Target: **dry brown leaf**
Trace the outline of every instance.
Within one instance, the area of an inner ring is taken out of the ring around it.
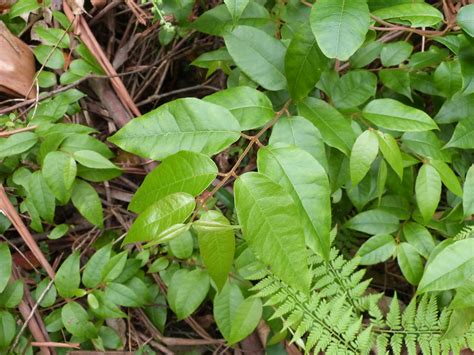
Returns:
[[[36,96],[36,91],[31,88],[33,83],[36,71],[35,66],[35,61],[32,52],[28,46],[9,31],[2,21],[0,21],[0,91],[9,95],[33,98]]]

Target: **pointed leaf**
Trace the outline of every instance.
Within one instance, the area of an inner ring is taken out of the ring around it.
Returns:
[[[82,180],[78,179],[74,183],[72,191],[71,198],[73,204],[84,217],[91,223],[100,228],[103,228],[103,213],[101,201],[95,189],[88,183]]]
[[[430,159],[430,165],[434,167],[440,176],[443,183],[448,189],[456,195],[461,197],[463,195],[463,191],[460,183],[458,179],[450,167],[445,162],[438,160]]]
[[[419,170],[416,180],[415,191],[417,204],[425,222],[430,221],[438,206],[441,195],[441,178],[437,171],[431,165],[425,164]]]
[[[420,255],[417,251],[411,244],[405,243],[401,243],[398,247],[397,255],[398,263],[403,274],[409,283],[416,286],[419,282],[423,274],[423,265],[422,260]]]
[[[345,227],[355,230],[368,234],[376,235],[379,234],[389,234],[395,232],[399,229],[399,220],[397,216],[388,211],[377,209],[373,210],[365,211],[358,214],[345,223]]]
[[[72,190],[72,186],[76,176],[77,170],[76,164],[73,158],[68,154],[58,151],[54,151],[47,154],[43,162],[42,173],[47,184],[60,203],[65,204],[70,198]]]
[[[89,316],[86,310],[78,303],[74,302],[70,302],[64,306],[61,311],[61,316],[62,322],[67,331],[73,335],[78,337],[81,339],[92,339],[96,337],[98,332],[93,323],[89,321]]]
[[[391,167],[399,177],[401,180],[403,177],[403,162],[401,154],[400,149],[396,140],[390,134],[377,131],[377,134],[379,145],[380,150],[385,159]]]
[[[0,243],[0,294],[5,289],[11,276],[12,268],[12,259],[8,244],[4,243]]]
[[[469,217],[470,215],[474,215],[474,164],[473,166],[472,164],[467,173],[464,185],[463,198],[463,204],[464,216]]]
[[[431,234],[426,228],[419,224],[414,222],[409,222],[403,226],[403,233],[405,238],[407,242],[415,248],[423,257],[428,258],[435,247],[435,243]]]
[[[7,138],[0,138],[0,159],[15,155],[20,154],[27,151],[33,147],[37,143],[38,139],[35,133],[31,132],[23,132],[14,134]]]
[[[385,261],[392,256],[395,252],[396,248],[396,244],[394,239],[391,235],[385,234],[377,235],[370,238],[360,247],[357,253],[361,258],[361,265],[370,265],[380,263]]]
[[[470,117],[462,120],[458,123],[450,140],[446,145],[446,147],[453,147],[465,149],[474,149],[474,117]]]
[[[352,186],[356,185],[365,177],[369,170],[378,153],[379,146],[377,136],[372,130],[365,130],[356,140],[351,151],[350,162],[350,175],[351,173]]]
[[[59,294],[63,297],[71,298],[71,297],[75,296],[75,292],[76,292],[80,285],[81,278],[80,277],[80,252],[74,252],[62,263],[56,274],[55,281],[56,288]]]

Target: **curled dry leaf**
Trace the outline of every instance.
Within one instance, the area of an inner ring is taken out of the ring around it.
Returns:
[[[36,70],[34,57],[32,52],[28,46],[9,31],[2,21],[0,21],[0,92],[15,96],[21,96],[30,98],[34,98],[36,94],[35,90],[31,88],[34,78]]]

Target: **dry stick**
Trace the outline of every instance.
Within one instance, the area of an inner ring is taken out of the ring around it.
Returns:
[[[45,348],[75,348],[79,349],[80,348],[80,344],[78,343],[67,343],[49,342],[31,342],[30,344],[35,347],[43,348],[47,347]]]
[[[55,279],[55,273],[34,239],[13,206],[8,197],[3,186],[0,183],[0,210],[12,223],[15,228],[21,236],[30,250],[48,274],[51,279]]]
[[[8,137],[14,134],[29,131],[31,131],[37,128],[37,124],[32,126],[17,129],[10,131],[4,131],[0,132],[0,137]]]
[[[238,168],[253,146],[258,142],[260,137],[270,128],[275,124],[278,120],[287,110],[292,100],[288,100],[284,105],[282,109],[275,114],[274,118],[270,121],[255,135],[251,137],[249,143],[234,165],[231,170],[224,174],[222,180],[208,193],[198,198],[198,207],[195,211],[191,219],[191,221],[195,219],[200,208],[204,206],[207,200],[213,196],[221,187],[223,187],[232,176],[236,176],[236,172]]]
[[[408,32],[412,32],[418,34],[422,36],[440,36],[446,33],[450,28],[449,24],[443,31],[420,30],[413,28],[399,25],[395,25],[380,18],[371,14],[371,18],[377,22],[388,27],[381,27],[371,26],[371,29],[382,31],[398,31],[400,30]]]

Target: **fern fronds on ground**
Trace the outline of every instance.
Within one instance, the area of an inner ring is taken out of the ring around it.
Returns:
[[[362,280],[366,270],[357,270],[358,262],[357,258],[347,261],[333,249],[330,262],[324,262],[319,256],[311,256],[310,263],[313,279],[311,294],[305,294],[289,286],[270,273],[253,288],[257,295],[267,300],[266,304],[275,308],[274,318],[281,317],[284,322],[284,329],[288,328],[293,335],[292,341],[298,343],[305,351],[317,353],[322,351],[329,355],[344,354],[367,354],[372,349],[377,349],[377,353],[384,354],[389,349],[396,355],[404,349],[410,354],[416,354],[418,346],[424,354],[457,354],[469,344],[470,337],[474,337],[472,331],[464,336],[446,339],[442,336],[448,328],[451,311],[445,308],[440,311],[436,295],[424,295],[419,300],[415,297],[402,313],[396,294],[392,299],[388,313],[384,315],[378,304],[381,294],[364,295],[370,280]]]

